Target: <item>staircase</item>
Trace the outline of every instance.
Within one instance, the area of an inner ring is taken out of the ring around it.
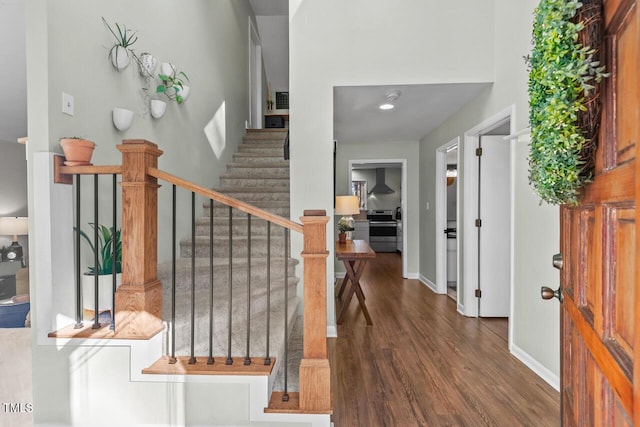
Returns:
[[[229,299],[229,258],[232,251],[231,320],[232,334],[231,351],[232,357],[245,357],[247,349],[246,337],[247,325],[247,303],[248,249],[251,248],[250,325],[250,357],[266,357],[267,303],[270,299],[270,323],[269,356],[276,358],[276,371],[282,363],[284,348],[285,302],[288,308],[287,321],[290,330],[300,331],[297,313],[299,304],[296,289],[298,280],[295,276],[295,267],[299,262],[289,257],[285,260],[285,237],[283,228],[272,224],[268,243],[267,221],[251,218],[251,237],[249,242],[248,215],[238,210],[232,210],[232,240],[229,239],[229,207],[215,202],[212,210],[207,200],[203,205],[202,215],[196,219],[195,242],[190,235],[180,240],[180,257],[176,262],[176,356],[190,355],[191,320],[192,252],[195,247],[195,305],[194,354],[198,357],[205,357],[209,355],[210,255],[211,212],[213,220],[213,356],[226,358],[228,351]],[[249,130],[221,178],[217,191],[283,217],[289,218],[289,162],[283,158],[283,145],[288,130],[282,129]],[[163,317],[167,322],[171,320],[172,274],[171,262],[158,265],[158,276],[163,285]],[[290,389],[297,389],[297,369],[289,369]],[[270,266],[271,292],[267,292],[267,270]],[[285,300],[285,283],[289,297]],[[270,250],[270,264],[266,259]]]

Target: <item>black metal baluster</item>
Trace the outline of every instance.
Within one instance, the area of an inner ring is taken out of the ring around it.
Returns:
[[[176,231],[176,186],[175,183],[172,187],[172,281],[171,290],[172,294],[171,299],[171,336],[169,364],[174,364],[178,361],[175,355],[175,331],[176,309]]]
[[[113,218],[112,245],[112,297],[111,322],[110,329],[115,331],[115,310],[116,306],[115,301],[115,295],[117,288],[117,268],[118,260],[117,243],[118,239],[117,224],[117,174],[113,174],[113,183],[112,188],[113,194],[113,198],[112,202],[113,210],[112,214]]]
[[[75,265],[76,271],[76,323],[74,328],[78,329],[83,327],[83,320],[82,303],[81,268],[80,261],[81,263],[80,246],[81,241],[80,226],[80,220],[81,208],[80,197],[81,193],[80,189],[81,183],[81,174],[75,174],[76,188],[76,216],[75,221],[76,225],[75,227],[76,231],[75,238],[75,255],[76,261]]]
[[[231,205],[229,208],[229,233],[228,237],[229,243],[229,257],[228,255],[229,262],[228,269],[229,267],[228,276],[228,353],[226,363],[228,365],[233,365],[232,352],[232,282],[233,278],[232,269],[232,256],[233,252],[232,247],[233,240],[232,223],[233,223],[232,218],[233,213]]]
[[[266,326],[266,354],[264,362],[265,365],[270,365],[271,361],[269,352],[270,338],[270,295],[271,279],[270,275],[271,257],[271,222],[267,220],[267,263],[266,267],[267,297]]]
[[[209,321],[209,357],[207,363],[209,365],[214,364],[213,351],[213,317],[214,289],[214,250],[214,200],[210,198],[210,205],[209,209],[210,219],[210,232],[209,236],[210,250],[210,291],[209,312],[210,316]]]
[[[196,364],[195,351],[195,280],[195,210],[195,192],[192,192],[191,209],[191,224],[192,228],[191,237],[192,240],[191,245],[191,343],[189,364]]]
[[[94,251],[94,304],[94,322],[91,329],[100,329],[99,316],[99,272],[98,258],[100,250],[98,236],[99,232],[98,203],[98,174],[94,174]]]
[[[244,365],[251,365],[250,350],[250,324],[251,302],[251,218],[251,214],[247,214],[247,298],[246,325],[247,329],[246,334],[246,354],[244,362]]]
[[[284,236],[284,300],[285,298],[284,307],[284,358],[284,391],[282,399],[285,403],[289,401],[288,388],[288,263],[289,231],[286,227],[285,229]]]

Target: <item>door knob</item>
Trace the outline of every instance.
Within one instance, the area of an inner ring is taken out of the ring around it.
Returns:
[[[556,298],[562,303],[563,301],[563,297],[561,288],[559,288],[555,291],[548,287],[544,286],[542,287],[541,288],[541,295],[542,299],[547,300],[549,300],[555,297]]]
[[[552,261],[553,267],[559,270],[561,270],[563,267],[563,259],[562,254],[558,253],[558,254],[553,255]]]

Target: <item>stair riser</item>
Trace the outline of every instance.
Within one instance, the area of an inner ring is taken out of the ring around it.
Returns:
[[[250,203],[261,201],[289,201],[290,196],[288,190],[276,191],[237,191],[237,189],[231,188],[227,188],[223,189],[215,189],[219,192],[234,198],[240,200]],[[269,190],[273,190],[271,187]]]
[[[288,132],[288,129],[281,131],[257,132],[249,132],[244,136],[243,140],[246,141],[269,140],[276,140],[281,142],[285,142],[284,141]]]
[[[228,219],[225,220],[215,221],[214,228],[214,242],[217,241],[221,238],[228,238]],[[248,233],[247,222],[246,220],[234,219],[232,227],[232,232],[234,237],[239,237],[246,238]],[[252,221],[252,225],[251,232],[253,237],[265,237],[267,229],[265,222],[259,223]],[[207,224],[196,224],[196,236],[201,237],[206,237],[210,235],[210,226]],[[272,225],[271,232],[272,239],[282,238],[284,234],[280,226]]]
[[[290,210],[288,206],[286,207],[262,207],[262,209],[266,211],[280,216],[289,217]],[[228,206],[214,206],[214,218],[224,219],[228,221],[229,215],[229,210]],[[232,215],[234,219],[244,219],[246,223],[247,213],[244,212],[237,209],[232,209]],[[252,215],[252,225],[255,223],[265,223],[266,220],[262,220],[262,219]],[[203,213],[203,218],[209,218],[210,212],[208,208],[204,208]]]
[[[238,147],[238,153],[251,153],[257,156],[260,156],[274,158],[279,158],[284,159],[284,151],[283,146],[279,146],[274,144],[266,144],[262,145],[254,144],[243,144]]]
[[[236,175],[243,177],[249,176],[250,177],[254,176],[263,177],[263,176],[270,177],[289,177],[289,167],[273,167],[251,166],[229,166],[225,175],[231,176]]]
[[[227,238],[214,243],[214,258],[227,258],[229,254],[229,244]],[[266,257],[267,253],[267,247],[266,240],[261,240],[252,241],[251,251],[252,257]],[[245,241],[238,240],[234,240],[233,247],[233,258],[247,258],[248,249]],[[197,241],[195,247],[195,252],[196,258],[209,258],[210,249],[208,239],[206,243]],[[272,239],[271,244],[271,255],[280,257],[284,252],[284,245],[282,239],[280,241]],[[187,258],[191,257],[191,244],[190,239],[186,239],[180,243],[180,257]]]
[[[289,167],[289,161],[283,159],[282,156],[274,157],[253,156],[243,155],[245,156],[240,156],[236,154],[234,157],[234,165],[260,166],[271,167]]]
[[[239,187],[243,188],[252,187],[259,187],[264,186],[275,187],[284,190],[289,191],[289,178],[270,178],[266,177],[260,178],[232,178],[222,177],[220,180],[220,185],[226,187]]]

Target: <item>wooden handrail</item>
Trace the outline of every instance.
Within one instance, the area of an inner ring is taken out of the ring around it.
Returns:
[[[92,165],[90,166],[62,166],[58,169],[61,174],[74,175],[78,174],[82,175],[107,174],[122,174],[122,165],[104,165],[96,166]]]
[[[303,233],[303,225],[275,214],[268,212],[249,204],[229,196],[195,184],[171,174],[155,168],[147,168],[147,174],[155,178],[160,179],[208,198],[225,204],[244,212],[297,232]]]

